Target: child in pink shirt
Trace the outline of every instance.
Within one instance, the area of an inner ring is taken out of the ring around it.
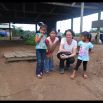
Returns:
[[[47,51],[46,52],[45,66],[45,72],[47,73],[51,71],[53,71],[54,67],[53,64],[53,53],[59,41],[58,37],[56,37],[57,34],[55,30],[52,30],[49,35],[50,36],[46,38]]]

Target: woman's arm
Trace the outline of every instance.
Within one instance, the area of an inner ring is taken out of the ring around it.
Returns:
[[[59,56],[63,59],[74,57],[76,54],[77,48],[73,48],[73,51],[71,55],[67,55],[63,54]]]
[[[68,52],[68,51],[64,49],[64,44],[60,44],[59,51],[60,52]]]
[[[72,54],[68,56],[69,58],[72,57],[76,56],[77,50],[77,48],[75,46],[72,51]]]

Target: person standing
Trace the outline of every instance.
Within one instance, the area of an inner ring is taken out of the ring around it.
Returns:
[[[76,65],[72,74],[70,77],[72,79],[74,79],[76,77],[76,73],[78,70],[78,69],[82,62],[83,62],[83,78],[86,79],[87,79],[87,73],[86,75],[87,68],[87,64],[89,60],[89,55],[92,51],[93,47],[93,44],[91,42],[91,34],[89,32],[85,31],[81,33],[81,41],[78,42],[78,51],[79,51]]]
[[[43,74],[44,66],[44,62],[46,55],[46,51],[47,47],[45,41],[47,36],[46,33],[47,29],[46,25],[41,25],[39,30],[40,32],[41,33],[37,33],[35,39],[36,45],[35,49],[36,47],[36,54],[37,60],[36,71],[36,75],[38,78],[42,78]]]
[[[59,39],[60,42],[62,37],[62,32],[61,34],[60,29],[58,29],[57,36]]]
[[[54,70],[53,56],[53,53],[56,47],[59,42],[59,40],[57,36],[56,38],[57,33],[53,28],[50,33],[49,34],[49,35],[46,39],[47,50],[46,53],[45,66],[45,72],[47,73]]]

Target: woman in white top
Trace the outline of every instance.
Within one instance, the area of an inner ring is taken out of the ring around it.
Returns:
[[[59,62],[60,69],[60,73],[64,73],[64,63],[66,60],[66,67],[69,68],[70,64],[74,63],[75,59],[74,57],[76,56],[77,46],[77,41],[73,39],[73,36],[75,36],[74,32],[70,29],[66,30],[64,34],[65,36],[65,37],[61,39],[61,41],[58,53],[57,54],[58,59],[59,57],[60,63]]]

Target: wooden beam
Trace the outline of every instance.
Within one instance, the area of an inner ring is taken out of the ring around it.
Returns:
[[[49,14],[52,14],[56,7],[53,7],[50,12]]]
[[[11,26],[9,21],[9,29],[10,39],[10,41],[12,36],[11,31]]]
[[[0,12],[0,17],[2,17],[2,14]]]
[[[41,12],[31,11],[27,11],[26,9],[25,13],[36,14],[49,15],[51,15],[51,13],[49,12]],[[70,14],[64,13],[52,13],[52,15],[59,15],[62,16],[63,15],[64,16],[68,16]],[[13,10],[9,10],[9,12],[21,12],[23,11],[17,10],[11,9]],[[0,9],[1,9],[1,8],[0,7]]]
[[[23,12],[25,15],[25,3],[23,3]]]
[[[38,15],[35,19],[34,21],[38,21],[36,20],[42,15]]]
[[[2,7],[5,11],[8,11],[7,7],[2,3],[0,3],[0,7],[1,5]]]
[[[72,7],[81,8],[81,5],[76,5],[64,3],[51,2],[43,2],[41,3],[54,5],[63,6]],[[98,9],[98,7],[88,6],[83,7],[86,9]]]
[[[76,5],[76,2],[74,2],[70,5],[72,6]]]

